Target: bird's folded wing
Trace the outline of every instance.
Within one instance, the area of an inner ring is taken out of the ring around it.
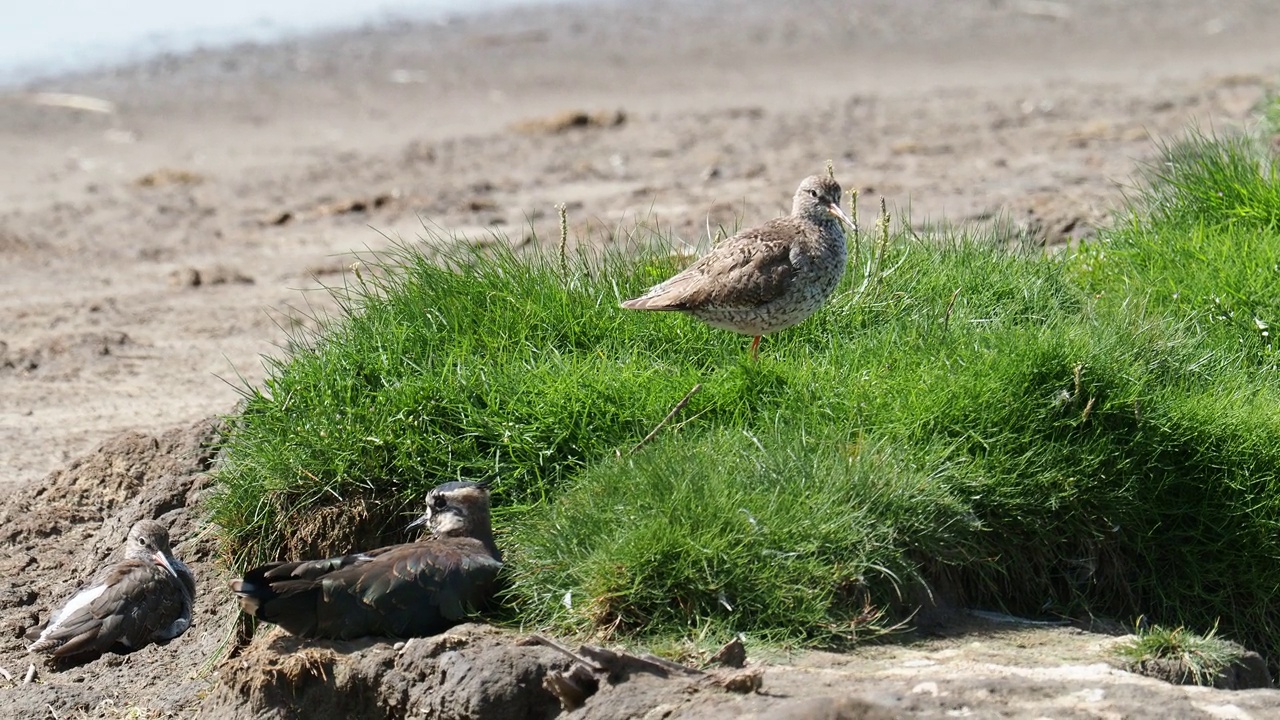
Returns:
[[[63,657],[89,651],[105,651],[118,641],[129,646],[140,644],[150,638],[155,629],[172,622],[172,604],[181,601],[181,589],[165,571],[146,561],[128,560],[111,566],[85,590],[102,589],[91,602],[80,605],[70,612],[56,617],[56,625],[45,638],[62,642],[53,654]]]
[[[429,632],[463,618],[471,607],[486,599],[502,563],[481,554],[483,546],[476,542],[474,547],[459,539],[467,547],[456,547],[458,541],[409,544],[380,549],[355,562],[338,563],[335,570],[316,578],[272,581],[271,588],[279,599],[269,602],[260,617],[283,624],[293,615],[298,634],[343,637],[374,633],[402,637]],[[313,598],[299,604],[303,597]]]
[[[371,551],[310,561],[284,562],[271,563],[252,569],[245,574],[245,580],[257,584],[264,583],[273,584],[293,580],[317,580],[335,573],[372,562],[381,555],[404,546],[392,546]]]
[[[477,552],[480,544],[454,541],[401,546],[394,552],[384,554],[378,563],[368,566],[357,584],[357,592],[366,604],[381,610],[412,612],[415,604],[427,603],[435,606],[443,617],[454,621],[464,617],[477,589],[491,584],[501,567],[501,562]]]
[[[786,293],[796,275],[797,269],[792,259],[790,242],[762,238],[759,231],[748,231],[721,243],[687,269],[651,291],[652,300],[674,309],[695,309],[703,307],[731,308],[754,308],[768,303]]]

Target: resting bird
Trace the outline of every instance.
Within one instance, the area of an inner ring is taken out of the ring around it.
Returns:
[[[636,298],[625,301],[620,305],[627,309],[683,312],[718,328],[752,336],[751,355],[755,360],[762,336],[799,324],[826,302],[843,275],[848,254],[841,220],[856,231],[856,226],[840,208],[841,186],[832,178],[812,175],[801,182],[794,196],[792,214],[772,220],[720,242],[689,267]]]
[[[49,654],[57,658],[91,659],[110,650],[133,651],[152,642],[169,640],[183,634],[191,624],[192,608],[196,589],[193,575],[186,565],[172,555],[167,528],[154,521],[144,519],[131,527],[124,548],[124,559],[99,571],[87,586],[78,591],[45,624],[28,630],[29,651]]]
[[[485,606],[495,591],[502,558],[492,539],[488,490],[473,482],[450,482],[437,487],[428,493],[426,514],[408,526],[428,525],[432,536],[419,542],[402,544],[324,560],[273,563],[249,570],[241,580],[230,583],[246,614],[278,625],[294,635],[310,638],[346,639],[370,635],[403,638],[436,634],[462,621],[470,610]]]

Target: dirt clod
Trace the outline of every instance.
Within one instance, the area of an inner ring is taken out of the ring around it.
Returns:
[[[512,127],[516,132],[526,134],[555,134],[577,129],[594,128],[607,128],[619,126],[626,122],[626,114],[623,110],[592,112],[581,110],[568,110],[547,117],[524,120],[514,124]]]

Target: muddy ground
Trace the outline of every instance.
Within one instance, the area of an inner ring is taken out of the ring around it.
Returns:
[[[232,410],[240,386],[263,379],[261,359],[334,306],[320,286],[341,284],[355,252],[422,235],[422,222],[481,241],[495,231],[514,239],[555,236],[555,204],[567,203],[575,235],[598,243],[603,229],[654,221],[691,240],[717,224],[755,223],[784,211],[797,181],[833,160],[839,180],[859,189],[867,214],[884,198],[915,221],[983,222],[1001,216],[1053,243],[1088,236],[1106,221],[1138,165],[1191,123],[1224,131],[1249,125],[1255,105],[1280,77],[1280,18],[1269,2],[1244,0],[1219,9],[1189,0],[791,3],[784,8],[758,0],[669,1],[532,8],[431,23],[398,24],[265,46],[201,52],[0,91],[0,483],[0,669],[0,717],[164,716],[283,717],[289,702],[385,717],[494,715],[518,701],[534,716],[556,708],[536,677],[564,657],[474,625],[431,642],[300,646],[265,634],[227,664],[213,661],[237,630],[236,614],[200,515],[215,416]],[[1280,717],[1280,690],[1192,690],[1121,672],[1106,663],[1111,636],[1074,630],[963,621],[905,641],[840,655],[750,656],[764,668],[762,692],[737,696],[695,680],[638,678],[604,690],[579,713],[585,717],[669,716],[852,717],[964,715],[975,717]],[[30,684],[20,635],[116,548],[131,521],[146,516],[166,520],[201,582],[196,625],[175,642],[62,670],[40,662]]]

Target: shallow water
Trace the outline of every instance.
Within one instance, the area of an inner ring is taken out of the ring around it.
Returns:
[[[358,3],[345,0],[224,0],[193,2],[188,0],[39,0],[7,4],[0,22],[0,87],[42,77],[142,60],[159,53],[188,51],[201,47],[215,47],[240,42],[268,42],[302,34],[380,24],[398,20],[438,21],[448,16],[518,5],[529,5],[553,0],[376,0]]]

